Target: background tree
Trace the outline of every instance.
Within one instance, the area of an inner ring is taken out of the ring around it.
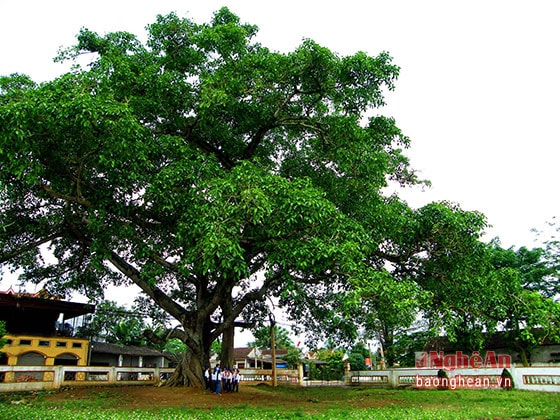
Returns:
[[[135,310],[130,310],[123,306],[118,305],[115,301],[102,301],[96,305],[96,312],[87,316],[85,324],[78,328],[77,335],[83,337],[87,337],[94,340],[102,340],[111,343],[115,343],[125,345],[146,345],[145,330],[151,328],[147,323],[142,313]]]
[[[530,250],[524,247],[517,249],[503,249],[497,239],[488,244],[481,244],[482,248],[474,247],[480,255],[471,261],[478,263],[475,267],[469,268],[464,274],[472,276],[466,279],[464,284],[451,284],[452,289],[446,289],[450,283],[438,282],[442,290],[439,294],[433,293],[438,299],[431,310],[426,312],[431,316],[425,317],[426,324],[424,328],[410,335],[404,335],[399,337],[395,346],[396,351],[404,364],[413,365],[413,351],[422,351],[429,338],[434,336],[434,327],[439,329],[443,327],[452,349],[467,351],[483,351],[496,332],[505,339],[510,348],[517,351],[525,365],[529,365],[532,350],[547,341],[559,340],[560,305],[550,295],[558,281],[558,270],[548,260],[544,249],[537,248]],[[433,315],[450,313],[454,315],[452,320],[444,316],[442,323],[434,322]]]
[[[421,329],[421,330],[399,335],[394,343],[393,348],[395,355],[395,361],[401,367],[416,367],[416,352],[422,352],[426,350],[426,346],[430,340],[438,336],[435,332],[428,329]]]
[[[222,344],[220,340],[218,339],[213,342],[211,346],[211,352],[217,355],[218,359],[222,360],[221,359]]]
[[[344,366],[345,352],[341,349],[320,349],[312,353],[314,354],[314,360],[309,361],[309,379],[316,380],[341,380],[344,374]]]
[[[185,343],[184,343],[178,339],[174,338],[175,339],[168,340],[162,350],[163,351],[170,353],[175,356],[178,360],[184,355],[187,349]]]
[[[537,235],[537,239],[543,243],[544,247],[542,250],[541,260],[546,264],[546,267],[552,274],[541,276],[538,286],[539,292],[545,296],[555,299],[557,301],[560,294],[560,283],[558,279],[560,271],[560,225],[554,216],[551,221],[547,222],[544,229],[540,231],[535,229],[533,230]]]
[[[303,359],[303,354],[301,349],[296,347],[291,347],[293,348],[288,348],[288,350],[286,354],[282,356],[282,359],[287,363],[289,368],[294,369],[296,369]]]
[[[409,280],[397,280],[387,271],[378,271],[374,276],[385,276],[386,280],[363,283],[353,290],[358,296],[360,302],[358,308],[361,312],[357,319],[363,318],[363,325],[366,331],[365,335],[367,339],[378,341],[382,347],[386,365],[389,367],[394,365],[396,361],[396,351],[394,347],[396,340],[407,333],[420,313],[420,309],[424,299],[428,299],[430,295],[426,294],[422,297],[423,293],[416,283]]]
[[[493,278],[499,292],[494,293],[493,311],[489,312],[489,316],[499,321],[503,326],[504,334],[509,345],[519,352],[522,362],[526,366],[530,365],[531,351],[548,340],[553,342],[560,341],[560,303],[554,300],[554,295],[558,282],[558,269],[545,258],[546,250],[539,248],[530,250],[522,246],[519,250],[501,248],[499,242],[495,241],[491,245],[491,259],[492,269],[489,275]]]
[[[260,349],[271,349],[270,327],[263,327],[252,331],[255,339],[254,341],[248,343],[248,347],[256,347]],[[283,327],[276,325],[274,326],[275,342],[275,347],[279,349],[290,349],[296,347],[290,337],[290,331]]]
[[[119,343],[125,345],[134,345],[139,346],[147,344],[144,334],[145,327],[142,321],[136,318],[131,318],[133,319],[122,320],[112,328],[111,333],[107,339],[108,342]]]
[[[348,360],[350,364],[352,370],[364,370],[367,368],[366,363],[366,359],[369,358],[373,364],[373,358],[370,349],[366,347],[363,342],[358,342],[349,350]]]
[[[109,336],[113,335],[111,331],[115,325],[119,324],[122,320],[131,315],[135,317],[137,316],[132,314],[124,307],[118,305],[116,302],[107,300],[108,301],[102,301],[96,304],[96,309],[94,313],[85,316],[83,325],[79,326],[76,332],[77,336],[93,339],[101,339],[105,340]]]
[[[486,245],[479,240],[486,226],[485,218],[481,213],[465,211],[455,204],[446,202],[432,203],[415,210],[397,198],[391,197],[384,209],[385,241],[368,255],[367,265],[361,274],[352,278],[352,288],[346,292],[345,304],[346,318],[361,326],[368,339],[379,340],[387,366],[394,365],[402,349],[395,343],[417,328],[412,326],[420,317],[426,321],[427,331],[446,331],[454,341],[461,340],[466,341],[478,333],[478,319],[489,303],[482,307],[480,290],[494,290],[490,287],[481,288],[483,283],[491,281],[485,276]],[[371,225],[372,236],[379,230],[379,226]],[[480,297],[479,301],[473,299],[473,294]]]

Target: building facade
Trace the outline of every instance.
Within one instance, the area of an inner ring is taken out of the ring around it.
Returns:
[[[5,321],[7,333],[4,337],[7,341],[1,351],[0,364],[12,366],[46,366],[63,365],[86,366],[89,361],[89,340],[81,338],[74,337],[75,319],[86,314],[94,312],[95,307],[92,305],[63,301],[43,291],[36,294],[16,293],[11,288],[5,292],[0,292],[0,320]]]

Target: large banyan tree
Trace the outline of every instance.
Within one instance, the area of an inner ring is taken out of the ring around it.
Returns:
[[[96,300],[108,284],[134,284],[178,323],[170,335],[185,341],[188,350],[171,383],[201,386],[212,341],[223,336],[222,360],[231,362],[234,327],[251,325],[266,315],[268,298],[302,326],[344,329],[345,319],[339,313],[353,284],[372,284],[377,291],[399,281],[396,276],[386,276],[389,261],[406,269],[405,261],[423,251],[422,236],[413,223],[415,213],[396,197],[382,194],[388,183],[417,184],[417,179],[402,151],[409,143],[391,118],[375,114],[375,109],[384,105],[384,92],[393,89],[399,70],[388,54],[340,56],[308,39],[289,54],[271,51],[254,40],[257,27],[243,23],[226,8],[202,25],[170,13],[149,26],[145,44],[129,33],[118,32],[101,35],[85,29],[77,35],[77,44],[61,53],[61,61],[87,55],[91,61],[54,80],[39,84],[20,74],[0,78],[0,264],[22,269],[24,281],[44,282],[52,292],[78,291]],[[469,228],[475,233],[485,224],[480,216]]]

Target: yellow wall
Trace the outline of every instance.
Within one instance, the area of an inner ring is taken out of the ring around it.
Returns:
[[[32,352],[40,354],[44,357],[44,365],[49,366],[54,365],[55,358],[63,354],[69,354],[77,357],[77,366],[86,366],[88,361],[89,340],[76,338],[64,337],[43,337],[28,335],[14,335],[8,334],[3,337],[12,341],[0,350],[8,356],[8,365],[13,366],[18,365],[18,358],[24,354]]]

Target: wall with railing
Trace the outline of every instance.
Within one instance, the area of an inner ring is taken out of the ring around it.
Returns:
[[[156,384],[173,374],[174,368],[121,367],[38,366],[0,366],[0,392],[33,391],[47,389],[57,389],[64,387],[111,385],[137,385]],[[272,381],[273,369],[240,369],[241,380],[245,382],[260,381]],[[276,369],[277,383],[294,384],[301,384],[301,375],[298,370],[282,369]]]
[[[507,368],[508,375],[504,375],[504,369],[499,368],[483,369],[457,369],[441,374],[441,370],[435,369],[398,368],[380,371],[373,370],[363,371],[346,371],[344,381],[308,381],[303,379],[303,370],[276,369],[276,376],[278,384],[290,384],[300,386],[369,386],[387,388],[412,387],[423,389],[507,389],[512,387],[516,389],[553,392],[560,392],[560,367],[513,367]],[[0,366],[0,392],[32,391],[65,387],[112,385],[137,385],[156,384],[174,373],[174,368],[63,366]],[[273,369],[240,369],[241,380],[245,382],[258,381],[272,381]]]
[[[56,389],[66,386],[74,387],[81,386],[106,385],[137,385],[156,384],[162,379],[174,372],[175,368],[150,368],[128,367],[98,367],[58,366],[0,366],[0,392],[34,391],[48,389]]]
[[[508,389],[512,388],[526,390],[560,392],[560,367],[556,366],[546,367],[524,367],[510,366],[505,371],[501,368],[455,369],[444,373],[439,369],[398,368],[379,371],[372,370],[364,371],[347,371],[345,377],[347,385],[365,385],[391,388],[410,387],[425,389]]]
[[[240,375],[240,380],[244,382],[265,382],[272,381],[273,375],[272,369],[239,369]],[[276,373],[277,382],[285,384],[301,384],[303,377],[302,370],[277,368]]]

